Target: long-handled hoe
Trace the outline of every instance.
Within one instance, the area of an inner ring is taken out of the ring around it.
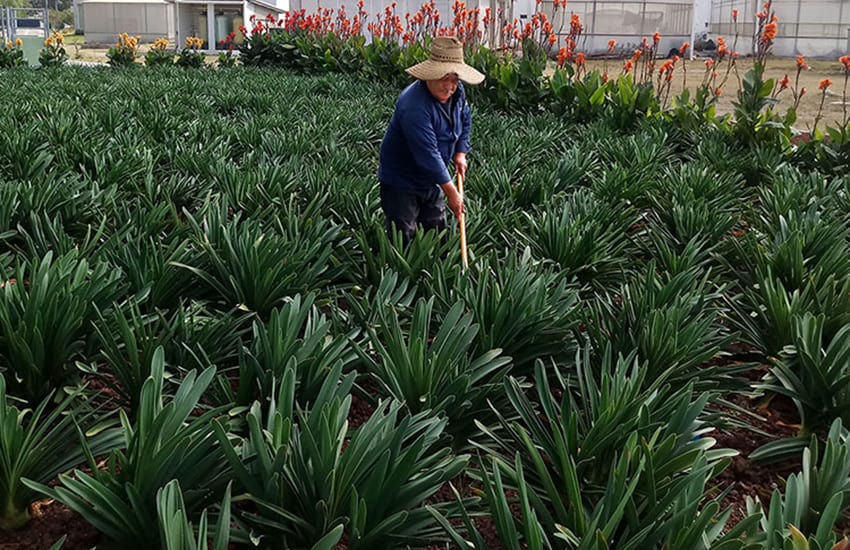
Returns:
[[[464,269],[468,268],[467,242],[466,238],[465,217],[465,211],[462,211],[458,218],[460,233],[460,237],[461,257]],[[459,173],[457,176],[457,186],[458,192],[462,198],[464,197],[463,184],[463,176]]]

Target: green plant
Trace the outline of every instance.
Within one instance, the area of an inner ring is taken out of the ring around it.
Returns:
[[[233,54],[233,46],[226,50],[219,53],[216,59],[216,64],[218,68],[222,69],[226,69],[235,67],[237,62],[237,58]]]
[[[677,547],[685,550],[704,537],[719,538],[727,513],[716,528],[712,523],[719,510],[719,499],[701,510],[705,486],[709,479],[724,468],[734,451],[711,450],[715,440],[705,436],[708,430],[699,419],[710,395],[693,396],[693,386],[679,387],[672,396],[658,381],[643,390],[645,373],[631,357],[615,359],[608,353],[599,369],[591,365],[588,351],[577,354],[574,378],[565,378],[565,371],[538,363],[535,376],[538,407],[534,405],[516,379],[510,378],[504,383],[516,420],[510,421],[500,414],[502,431],[484,430],[489,439],[480,447],[498,462],[513,489],[528,485],[528,501],[547,534],[554,534],[574,548],[607,548],[606,541],[617,541],[617,548]],[[547,379],[558,376],[560,403]]]
[[[825,315],[795,314],[792,319],[793,330],[791,344],[774,363],[770,371],[771,376],[757,387],[763,390],[787,395],[795,404],[800,416],[800,432],[798,438],[770,444],[766,450],[760,452],[759,456],[768,456],[767,450],[773,449],[772,459],[797,450],[805,445],[810,435],[825,433],[829,424],[835,419],[850,423],[850,325],[845,325],[829,340],[824,334]]]
[[[214,538],[210,547],[208,539],[208,509],[204,510],[200,519],[196,539],[193,525],[189,520],[180,485],[178,480],[172,480],[156,493],[157,511],[159,520],[160,536],[164,550],[228,550],[229,546],[231,491],[230,483],[219,507],[220,511],[217,522],[212,531]]]
[[[258,21],[250,33],[246,29],[243,33],[244,41],[238,46],[240,53],[240,60],[246,66],[270,66],[286,68],[294,68],[297,63],[298,52],[295,45],[291,43],[291,38],[288,34],[280,32],[269,32],[269,28],[262,21]]]
[[[734,340],[721,324],[719,315],[723,288],[715,288],[709,271],[695,269],[668,276],[658,274],[654,263],[650,263],[641,277],[621,287],[614,296],[600,296],[588,305],[588,317],[584,329],[599,358],[610,345],[615,354],[626,356],[635,351],[647,372],[647,381],[680,384],[690,382],[713,387],[724,380],[728,384],[731,371],[717,365],[707,366],[707,362],[719,354]]]
[[[174,62],[175,52],[168,49],[169,45],[168,40],[164,38],[156,38],[148,51],[145,55],[145,66],[171,66]]]
[[[97,352],[91,355],[93,362],[84,368],[93,375],[112,385],[131,418],[138,410],[141,391],[150,373],[151,362],[158,347],[164,348],[167,366],[188,370],[195,368],[202,369],[214,364],[224,376],[235,366],[243,338],[249,330],[249,320],[244,315],[226,314],[209,310],[200,304],[181,305],[172,312],[157,310],[146,314],[136,301],[121,307],[114,307],[105,314],[99,313],[94,325]],[[212,390],[207,397],[213,399]]]
[[[71,382],[76,373],[73,363],[85,349],[91,323],[96,317],[95,304],[110,304],[119,298],[123,290],[122,273],[104,262],[89,262],[74,251],[55,258],[52,252],[47,252],[41,259],[19,264],[13,277],[7,280],[0,291],[0,355],[11,389],[31,403],[40,401],[54,389]]]
[[[26,63],[24,59],[22,47],[23,43],[21,38],[17,38],[14,42],[8,40],[0,44],[0,69],[22,66]]]
[[[773,491],[768,509],[764,509],[759,501],[747,497],[747,511],[750,516],[759,517],[761,532],[754,538],[764,550],[783,550],[789,548],[808,550],[829,549],[838,550],[847,549],[849,541],[845,535],[838,542],[835,527],[850,502],[850,441],[840,419],[835,419],[830,428],[820,457],[821,445],[815,435],[802,453],[802,471],[790,476],[786,484],[784,495],[777,489]]]
[[[385,392],[404,404],[411,415],[430,410],[434,414],[445,414],[448,419],[446,431],[454,437],[454,448],[462,448],[471,434],[475,432],[475,420],[486,423],[489,416],[488,402],[500,402],[503,396],[500,380],[510,365],[510,358],[502,356],[500,348],[477,352],[473,345],[480,326],[474,323],[473,315],[465,312],[464,302],[454,303],[443,318],[437,319],[433,312],[434,298],[418,300],[414,308],[410,328],[403,330],[398,314],[390,310],[381,314],[379,325],[367,328],[368,341],[357,348],[365,368],[372,373]]]
[[[39,62],[42,67],[54,67],[63,65],[67,61],[68,57],[64,47],[64,35],[58,31],[54,30],[49,37],[45,40],[44,45],[39,54]]]
[[[578,294],[556,270],[538,265],[532,260],[530,251],[527,247],[521,256],[512,255],[505,258],[493,258],[490,262],[479,261],[466,273],[458,268],[436,269],[431,284],[439,306],[445,314],[458,300],[463,301],[479,328],[474,344],[475,353],[482,354],[492,349],[501,348],[504,355],[512,358],[511,372],[516,376],[531,373],[536,359],[562,356],[573,344],[572,332],[578,324]]]
[[[22,528],[30,519],[30,506],[37,498],[37,492],[22,482],[24,478],[40,483],[46,483],[80,464],[86,458],[79,438],[85,438],[87,447],[94,453],[100,454],[111,451],[123,442],[120,432],[110,427],[104,416],[97,411],[84,409],[76,394],[69,394],[56,404],[50,394],[33,409],[18,409],[6,393],[6,381],[0,376],[0,493],[2,500],[0,511],[0,529],[9,530]]]
[[[515,465],[515,477],[518,481],[517,488],[519,495],[519,518],[515,510],[517,506],[516,500],[507,497],[508,490],[502,480],[502,472],[504,468],[498,460],[492,459],[490,469],[484,469],[482,473],[483,491],[483,499],[497,530],[502,548],[509,550],[540,550],[553,548],[553,544],[545,528],[538,519],[529,497],[529,486],[525,482],[521,460],[517,454]],[[489,547],[463,503],[456,489],[451,486],[462,511],[463,523],[469,540],[465,539],[457,527],[435,509],[429,507],[429,510],[457,547],[483,550]]]
[[[330,322],[314,305],[316,295],[311,293],[305,296],[297,295],[272,311],[268,322],[254,321],[251,343],[243,350],[240,362],[240,386],[236,403],[247,406],[253,399],[253,393],[256,388],[264,400],[271,398],[284,373],[291,369],[296,372],[298,403],[305,406],[314,401],[326,377],[338,365],[347,367],[357,358],[349,343],[354,333],[339,337],[334,336]]]
[[[423,503],[446,482],[460,473],[466,465],[467,456],[453,456],[440,442],[447,420],[435,418],[428,413],[405,415],[399,402],[389,401],[380,404],[367,421],[355,431],[349,431],[348,423],[354,374],[342,377],[339,364],[327,376],[321,390],[309,409],[299,407],[295,400],[296,377],[294,369],[286,369],[278,391],[266,414],[259,402],[254,403],[247,415],[248,436],[231,439],[222,425],[217,425],[216,432],[238,480],[257,507],[255,512],[246,511],[237,519],[246,531],[262,534],[272,546],[330,548],[338,542],[345,531],[348,549],[387,548],[403,544],[419,544],[433,538],[437,531]]]
[[[200,68],[204,66],[204,53],[200,51],[204,43],[202,38],[190,36],[185,39],[185,46],[177,55],[175,62],[176,66],[187,68]]]
[[[428,277],[435,261],[440,261],[444,264],[460,264],[460,258],[457,252],[458,241],[448,238],[436,231],[418,231],[409,243],[403,243],[400,232],[396,232],[391,239],[383,227],[372,226],[361,231],[357,231],[354,236],[363,259],[362,271],[355,274],[356,280],[373,285],[379,284],[384,273],[388,268],[411,281],[422,281]]]
[[[28,486],[65,504],[78,513],[113,542],[125,548],[142,548],[162,547],[161,532],[150,527],[157,524],[157,493],[171,481],[176,480],[184,487],[185,511],[192,517],[223,494],[230,474],[222,449],[212,431],[211,421],[224,412],[223,408],[207,410],[198,415],[194,414],[205,391],[214,377],[215,368],[210,367],[197,376],[195,371],[188,373],[168,403],[164,400],[164,352],[160,347],[155,353],[151,363],[151,374],[143,386],[138,413],[133,422],[120,410],[122,430],[126,446],[109,454],[104,470],[99,467],[91,448],[86,450],[91,474],[75,469],[72,476],[63,476],[55,488],[27,480]]]
[[[113,67],[126,67],[135,65],[140,37],[135,37],[131,36],[126,33],[120,33],[116,44],[108,50],[107,57],[109,65]]]
[[[536,257],[551,260],[560,268],[563,277],[574,278],[582,285],[592,285],[594,289],[604,290],[613,286],[622,279],[627,268],[625,253],[629,244],[627,230],[636,219],[636,215],[628,210],[612,208],[587,191],[580,189],[559,204],[553,204],[539,214],[523,213],[518,234],[521,243],[530,247]]]
[[[239,213],[229,220],[214,208],[200,224],[190,215],[186,217],[193,230],[193,240],[204,252],[194,265],[179,263],[173,264],[189,270],[210,287],[218,298],[227,308],[238,307],[257,312],[264,319],[290,295],[322,288],[332,281],[341,270],[335,260],[346,240],[340,237],[341,228],[321,219],[299,219],[293,216],[275,220],[269,226],[257,220],[241,221]]]

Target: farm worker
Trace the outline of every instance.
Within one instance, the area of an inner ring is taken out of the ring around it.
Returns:
[[[392,236],[393,227],[401,232],[405,243],[412,239],[418,226],[426,230],[441,230],[446,227],[445,202],[457,218],[464,210],[463,199],[452,180],[447,167],[452,161],[456,173],[465,177],[467,165],[466,155],[470,149],[471,116],[462,82],[475,85],[482,82],[485,76],[464,62],[462,43],[455,37],[434,37],[429,59],[405,70],[417,80],[402,90],[381,145],[378,175],[382,209],[385,215],[387,232]]]

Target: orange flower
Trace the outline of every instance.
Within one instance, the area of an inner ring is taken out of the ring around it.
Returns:
[[[633,64],[631,60],[627,60],[624,65],[623,70],[623,72],[627,74],[631,72],[633,68]]]
[[[722,90],[721,88],[717,88],[714,93],[715,93],[716,96],[721,96],[722,94]]]
[[[769,42],[774,40],[777,34],[777,26],[776,22],[771,22],[765,25],[761,41],[764,42]]]
[[[609,52],[613,52],[615,48],[617,43],[615,39],[610,39],[608,42],[608,50]],[[844,56],[849,58],[850,58],[850,56]]]
[[[704,63],[707,69],[711,68],[713,67],[715,63],[714,60],[710,59],[706,59]]]
[[[845,69],[846,70],[850,70],[850,55],[846,55],[839,58],[839,62],[843,64]]]
[[[680,48],[678,53],[683,56],[690,47],[690,43],[688,42],[684,42]]]
[[[554,34],[550,34],[548,37],[548,43],[550,46],[554,44],[555,43],[557,39],[555,35]],[[469,22],[469,26],[471,27],[472,22]]]
[[[732,15],[733,21],[737,21],[738,16],[739,14],[738,9],[733,8],[732,11]]]
[[[584,52],[581,52],[576,55],[575,61],[577,66],[584,66],[586,61],[586,56]]]
[[[655,32],[653,35],[653,41],[655,44],[659,43],[661,39],[661,35],[659,32]]]
[[[559,51],[557,58],[557,63],[559,67],[563,66],[566,61],[570,58],[570,52],[566,47],[562,47]]]
[[[825,92],[832,84],[831,80],[827,78],[828,79],[824,79],[820,80],[819,85],[819,89]]]
[[[780,82],[780,86],[779,91],[781,91],[787,89],[790,83],[790,79],[788,75],[786,74]]]
[[[804,58],[804,56],[800,55],[798,55],[796,59],[796,64],[799,70],[800,69],[808,69],[808,66]]]

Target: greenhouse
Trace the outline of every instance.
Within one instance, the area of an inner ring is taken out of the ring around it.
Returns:
[[[772,4],[778,18],[778,36],[773,52],[779,56],[804,55],[808,57],[824,57],[835,58],[850,51],[850,3],[846,0],[775,0]],[[735,32],[735,24],[732,17],[733,9],[737,9],[741,15],[738,22],[738,29],[742,37],[750,37],[755,31],[755,20],[753,16],[744,17],[743,14],[755,14],[761,5],[761,0],[713,0],[711,8],[711,34],[715,36],[733,36]]]

